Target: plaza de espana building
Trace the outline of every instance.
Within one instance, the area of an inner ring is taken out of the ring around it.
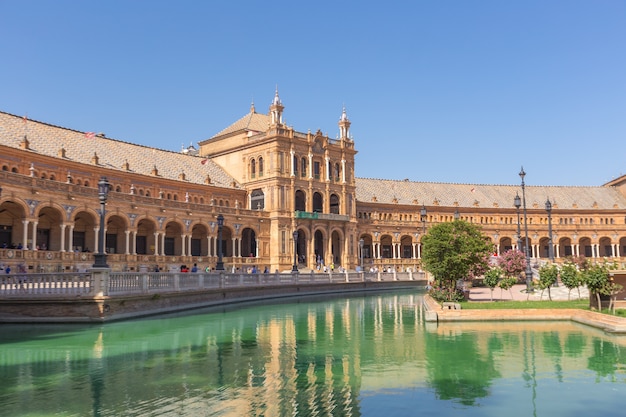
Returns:
[[[124,271],[159,268],[166,271],[196,264],[202,269],[214,270],[221,247],[225,271],[291,271],[295,260],[300,272],[328,268],[354,270],[362,263],[366,270],[420,271],[421,237],[430,227],[459,218],[482,227],[483,234],[494,243],[496,254],[519,246],[527,233],[530,257],[535,264],[549,259],[550,230],[552,235],[554,261],[561,263],[570,255],[583,255],[591,260],[614,259],[621,264],[626,251],[626,176],[599,186],[525,186],[527,229],[526,234],[523,209],[513,205],[516,195],[522,196],[521,184],[499,185],[444,183],[362,178],[356,176],[355,155],[357,151],[345,109],[339,116],[338,135],[334,140],[321,132],[300,132],[282,122],[284,108],[277,91],[266,113],[258,113],[253,104],[248,113],[217,134],[177,153],[109,138],[105,134],[77,131],[0,111],[0,265],[36,272],[87,270],[94,264],[94,254],[99,252],[100,214],[98,183],[105,176],[111,186],[106,200],[104,241],[108,264],[113,270]],[[223,215],[223,227],[218,226],[217,216]],[[549,215],[545,204],[549,198],[552,208]]]

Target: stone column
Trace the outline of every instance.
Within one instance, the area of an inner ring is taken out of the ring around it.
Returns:
[[[28,228],[29,222],[28,220],[24,220],[22,221],[23,225],[23,232],[22,236],[23,236],[24,243],[25,245],[28,239]],[[11,242],[9,243],[13,243],[15,242]]]
[[[36,247],[37,243],[37,228],[38,222],[36,221],[33,222],[32,235],[32,242],[31,249],[33,249]],[[27,245],[26,242],[24,242],[23,247],[24,245],[24,249]]]
[[[69,230],[68,243],[69,241],[68,247],[69,245],[69,251],[73,252],[74,250],[73,239],[73,235],[74,225],[72,224],[70,224]]]
[[[130,253],[129,248],[129,240],[130,232],[129,230],[125,230],[125,254],[127,255]]]
[[[65,225],[64,223],[60,225],[61,231],[61,247],[60,251],[62,252],[66,252],[65,245],[65,235],[66,223]]]

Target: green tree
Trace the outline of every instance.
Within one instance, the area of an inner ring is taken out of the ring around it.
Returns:
[[[586,270],[582,271],[583,281],[591,293],[596,295],[597,305],[598,310],[601,311],[601,301],[600,296],[605,293],[607,285],[609,281],[609,270],[607,266],[602,264],[594,264],[588,266]]]
[[[491,301],[493,301],[493,292],[495,288],[498,284],[500,280],[503,275],[502,269],[496,266],[497,267],[490,268],[484,275],[483,283],[489,287],[491,291]]]
[[[433,226],[423,238],[423,246],[422,261],[425,269],[433,275],[436,284],[447,290],[449,300],[453,299],[457,281],[468,278],[470,271],[476,270],[477,266],[484,262],[493,250],[493,245],[482,233],[480,227],[462,220],[456,220],[452,222],[443,223]]]
[[[499,284],[500,288],[504,290],[508,290],[511,296],[511,299],[513,299],[512,290],[511,290],[513,286],[517,283],[517,278],[510,276],[506,276],[500,280]]]
[[[552,301],[550,289],[553,284],[557,282],[559,270],[556,264],[547,264],[542,266],[539,270],[539,287],[542,291],[542,294],[545,289],[548,289],[549,300]]]
[[[561,281],[568,289],[568,300],[570,299],[571,291],[572,289],[577,288],[578,290],[578,298],[580,298],[580,287],[582,284],[582,276],[575,263],[571,262],[567,262],[562,265],[560,273]]]

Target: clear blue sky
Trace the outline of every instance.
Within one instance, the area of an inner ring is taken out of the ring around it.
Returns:
[[[626,0],[364,1],[140,1],[0,0],[0,110],[76,130],[105,132],[108,137],[176,151],[210,137],[248,112],[252,101],[259,112],[266,112],[278,85],[286,122],[301,132],[321,130],[336,138],[342,107],[346,106],[358,152],[356,173],[359,177],[484,184],[518,184],[520,165],[525,166],[527,185],[600,185],[626,172]]]

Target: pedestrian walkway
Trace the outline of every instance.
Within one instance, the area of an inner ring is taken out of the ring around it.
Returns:
[[[532,300],[549,300],[548,291],[547,289],[543,291],[537,289],[529,295],[526,291],[526,284],[516,284],[511,289],[506,291],[499,288],[493,289],[493,301],[501,300],[508,301],[515,300],[519,301]],[[560,285],[557,287],[551,287],[550,290],[551,297],[553,301],[560,300],[564,300],[589,299],[589,290],[584,286],[579,288],[580,292],[580,298],[578,289],[572,289],[571,294],[566,286]],[[471,287],[470,292],[469,301],[490,301],[492,296],[491,291],[488,287]]]

